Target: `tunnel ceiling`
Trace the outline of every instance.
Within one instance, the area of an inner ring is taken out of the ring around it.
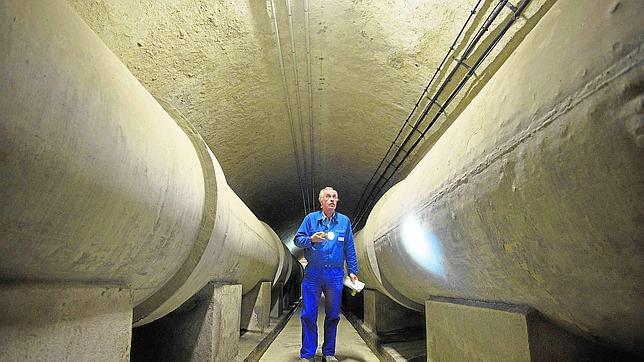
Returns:
[[[351,215],[362,192],[436,69],[459,32],[476,1],[402,1],[335,0],[307,2],[297,1],[236,1],[70,0],[70,4],[149,91],[172,114],[180,114],[197,128],[220,162],[230,186],[260,219],[265,220],[283,237],[299,223],[304,212],[296,161],[298,157],[301,176],[308,192],[330,184],[340,192],[339,211]],[[540,6],[535,5],[495,50],[467,91],[455,101],[433,132],[435,139],[498,67],[538,16]],[[466,29],[465,36],[470,39],[494,1],[483,1],[472,27]],[[432,136],[409,160],[393,179],[401,178],[431,145]]]

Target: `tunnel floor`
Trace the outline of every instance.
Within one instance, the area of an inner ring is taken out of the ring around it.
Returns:
[[[298,361],[301,338],[300,304],[297,309],[292,315],[286,325],[260,359],[259,362],[294,361]],[[358,361],[362,362],[379,361],[378,359],[345,316],[342,313],[338,328],[336,347],[336,356],[339,361]],[[320,351],[323,340],[324,303],[322,298],[318,312],[318,342],[319,346],[315,359],[317,361],[323,361],[321,350]]]

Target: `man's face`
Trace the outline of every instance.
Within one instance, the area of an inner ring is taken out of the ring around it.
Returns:
[[[321,206],[322,206],[323,211],[334,211],[337,205],[338,200],[338,196],[336,191],[332,190],[325,190],[322,196]]]

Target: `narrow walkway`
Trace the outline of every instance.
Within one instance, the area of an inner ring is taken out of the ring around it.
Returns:
[[[300,315],[301,305],[300,305],[279,335],[277,337],[260,360],[260,362],[296,362],[299,358],[299,352],[301,341],[301,326]],[[342,314],[338,328],[336,348],[336,356],[340,362],[376,362],[380,360],[373,353],[353,327]],[[316,361],[322,361],[321,346],[323,340],[324,302],[321,298],[318,314],[318,351],[316,355]]]

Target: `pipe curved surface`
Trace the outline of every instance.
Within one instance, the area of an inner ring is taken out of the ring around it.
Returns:
[[[289,260],[280,241],[266,225],[259,221],[227,185],[222,171],[213,154],[187,122],[180,120],[181,128],[65,2],[1,1],[0,6],[0,118],[0,152],[2,156],[0,218],[0,279],[6,281],[71,281],[119,284],[132,289],[135,325],[147,323],[172,311],[211,280],[240,283],[244,293],[261,281],[286,280]]]
[[[644,174],[641,164],[643,143],[642,133],[643,34],[638,17],[644,10],[642,1],[623,1],[620,5],[558,1],[405,180],[384,195],[372,211],[365,226],[355,237],[362,277],[371,288],[380,290],[407,307],[421,310],[425,300],[440,297],[531,305],[560,325],[587,338],[642,354],[644,343],[644,266],[643,232]]]

